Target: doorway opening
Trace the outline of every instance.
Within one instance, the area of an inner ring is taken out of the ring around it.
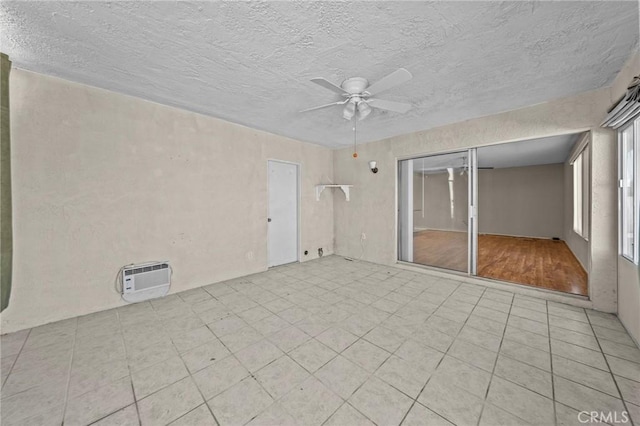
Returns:
[[[470,275],[584,296],[588,296],[590,159],[589,154],[589,133],[580,133],[494,145],[445,154],[433,155],[399,161],[398,188],[398,260],[465,273]]]

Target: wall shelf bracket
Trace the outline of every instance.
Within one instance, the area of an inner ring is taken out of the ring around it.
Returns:
[[[352,185],[338,184],[318,184],[320,185],[316,185],[316,200],[319,201],[321,193],[323,192],[325,188],[339,188],[343,191],[344,195],[345,193],[346,201],[350,201],[350,188],[354,186]]]

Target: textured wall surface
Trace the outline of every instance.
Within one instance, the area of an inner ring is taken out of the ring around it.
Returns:
[[[197,114],[14,68],[11,75],[14,208],[14,282],[11,304],[2,314],[2,333],[104,309],[123,304],[113,287],[117,271],[127,263],[167,259],[174,268],[172,291],[178,291],[267,269],[267,159],[278,159],[301,163],[301,249],[311,251],[303,260],[317,256],[317,248],[322,247],[326,255],[333,252],[333,198],[327,193],[317,203],[313,186],[332,176],[332,152],[325,148],[288,139]]]
[[[596,309],[612,312],[617,312],[617,259],[618,219],[617,196],[617,138],[615,132],[607,129],[593,128],[591,134],[591,199],[590,238],[589,293]]]
[[[582,132],[598,126],[612,102],[610,88],[606,88],[521,109],[366,144],[360,147],[358,160],[350,156],[351,149],[334,150],[334,174],[336,182],[354,184],[349,204],[339,199],[334,199],[336,247],[337,254],[357,257],[361,255],[360,236],[364,231],[367,235],[363,259],[384,264],[395,264],[396,258],[396,160],[400,158],[519,140],[531,139],[561,134]],[[592,304],[595,308],[611,312],[616,312],[616,282],[615,147],[615,138],[611,132],[601,131],[594,140],[592,175],[595,180],[592,196],[592,215],[601,219],[592,222],[592,227],[600,227],[593,237],[590,290]],[[377,160],[379,171],[375,176],[367,169],[368,160]]]
[[[299,115],[298,110],[335,101],[334,94],[308,81],[319,75],[339,84],[346,77],[361,76],[373,82],[399,67],[405,67],[416,76],[412,81],[384,94],[380,98],[411,102],[415,108],[405,115],[376,111],[359,127],[360,141],[371,141],[506,111],[599,88],[611,83],[638,41],[638,2],[575,2],[485,1],[473,2],[164,2],[142,1],[106,2],[39,2],[7,1],[0,2],[0,42],[15,66],[180,107],[301,140],[335,147],[349,144],[352,139],[351,124],[342,119],[339,107]]]
[[[640,346],[640,273],[638,266],[619,256],[618,267],[618,286],[619,290],[618,307],[618,315],[620,319],[629,333],[634,339],[636,343]]]

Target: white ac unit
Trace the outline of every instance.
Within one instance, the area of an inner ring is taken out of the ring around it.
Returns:
[[[167,262],[161,262],[159,263],[150,263],[135,265],[124,266],[121,271],[122,293],[123,299],[128,302],[134,303],[165,296],[169,292],[172,269]]]

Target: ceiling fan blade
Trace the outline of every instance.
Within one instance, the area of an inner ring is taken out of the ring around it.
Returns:
[[[411,104],[392,101],[379,99],[369,99],[366,101],[370,106],[381,109],[388,110],[400,113],[405,113],[412,108]]]
[[[366,90],[370,95],[374,95],[382,92],[408,81],[412,79],[412,74],[404,68],[400,68],[369,86]]]
[[[342,95],[347,94],[348,94],[345,90],[323,78],[319,77],[320,78],[315,78],[311,79],[311,81],[325,88]]]
[[[347,101],[348,103],[348,99],[344,101],[342,101],[336,102],[319,106],[310,108],[303,110],[299,111],[302,112],[306,112],[316,110],[333,106],[338,105],[344,105]]]

